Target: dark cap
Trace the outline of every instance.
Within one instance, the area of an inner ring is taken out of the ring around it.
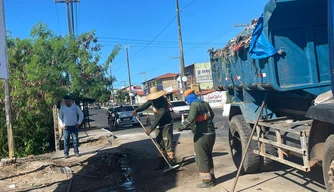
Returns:
[[[65,100],[70,100],[71,99],[69,95],[66,95],[62,98]]]

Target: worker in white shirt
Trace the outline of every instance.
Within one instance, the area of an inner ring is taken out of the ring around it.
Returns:
[[[75,104],[73,104],[69,96],[65,95],[63,99],[65,104],[60,109],[60,116],[61,126],[63,130],[64,140],[64,157],[67,158],[69,157],[69,153],[70,135],[72,135],[73,143],[74,150],[75,156],[79,157],[78,142],[79,144],[78,131],[79,127],[82,122],[84,117],[83,113],[80,108],[80,107]]]

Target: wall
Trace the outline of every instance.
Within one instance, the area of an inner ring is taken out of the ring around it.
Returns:
[[[190,65],[186,67],[185,68],[185,76],[187,76],[188,80],[187,78],[186,84],[188,89],[191,88],[191,85],[196,83],[196,77],[194,73],[195,71],[194,64],[193,64],[191,65]]]
[[[135,103],[138,104],[142,104],[146,102],[147,101],[146,96],[138,96],[138,94],[135,98]]]
[[[223,108],[225,103],[226,103],[227,99],[226,95],[226,91],[215,91],[217,92],[213,92],[206,95],[203,95],[203,97],[204,101],[208,102],[212,108]]]
[[[178,88],[177,83],[176,79],[175,81],[174,78],[169,78],[167,79],[163,79],[162,82],[163,89],[168,92],[170,92]]]
[[[195,66],[195,71],[196,81],[200,86],[201,89],[205,89],[204,90],[213,88],[212,73],[211,69],[211,65],[210,62],[206,62],[208,63],[196,63]]]

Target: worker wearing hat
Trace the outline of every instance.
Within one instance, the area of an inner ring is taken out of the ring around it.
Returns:
[[[214,124],[213,123],[214,114],[210,106],[207,102],[204,102],[196,96],[193,89],[185,90],[185,98],[188,104],[190,104],[190,108],[188,117],[184,121],[178,128],[179,132],[191,126],[192,131],[194,134],[194,141],[195,159],[201,175],[202,183],[197,185],[198,188],[207,188],[215,186],[214,166],[213,161],[212,152],[216,137]],[[195,126],[191,125],[195,124]]]
[[[137,113],[146,110],[152,105],[155,118],[154,122],[151,127],[147,129],[146,134],[149,135],[154,130],[156,130],[155,135],[156,133],[156,139],[160,150],[163,154],[167,153],[168,157],[173,163],[175,159],[173,145],[172,146],[173,140],[173,125],[172,118],[170,113],[168,101],[164,96],[167,92],[158,89],[157,87],[150,88],[150,94],[146,96],[147,102],[140,106],[135,110],[133,112],[134,117]],[[165,165],[164,159],[159,152],[158,155],[158,166],[155,170],[163,169]]]

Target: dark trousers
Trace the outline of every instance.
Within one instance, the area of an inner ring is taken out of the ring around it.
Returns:
[[[173,124],[170,124],[163,127],[157,128],[156,129],[156,140],[160,150],[161,151],[164,153],[167,152],[168,156],[172,159],[174,158],[173,141]],[[160,154],[159,155],[160,157]]]
[[[73,143],[74,151],[75,154],[79,154],[78,145],[79,140],[78,135],[78,128],[75,126],[66,126],[66,129],[63,130],[64,140],[64,155],[69,155],[70,146],[70,135],[72,135],[72,139]]]
[[[203,182],[209,182],[213,180],[213,176],[214,174],[213,172],[214,166],[212,153],[214,144],[215,142],[216,136],[215,134],[211,134],[211,135],[196,136],[195,134],[194,138],[194,142],[195,160],[200,172],[201,176]]]

